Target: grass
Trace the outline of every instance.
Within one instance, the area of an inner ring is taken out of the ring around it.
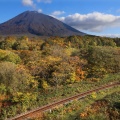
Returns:
[[[103,90],[97,93],[95,93],[96,95],[96,97],[93,97],[93,94],[92,94],[84,99],[85,100],[76,101],[78,100],[73,101],[73,102],[59,108],[55,108],[51,113],[47,112],[49,113],[45,113],[45,117],[46,115],[45,119],[42,120],[55,120],[53,119],[58,120],[77,120],[81,119],[77,116],[80,116],[80,112],[81,113],[86,109],[88,109],[90,105],[94,103],[96,101],[104,98],[111,101],[111,103],[115,103],[115,100],[117,103],[118,99],[119,101],[120,95],[118,97],[118,94],[114,94],[114,93],[118,93],[119,92],[120,94],[120,90],[118,85],[117,87],[115,87],[111,89],[109,89]],[[89,116],[89,120],[105,120],[106,118],[104,114],[102,113],[98,114],[100,115],[95,114],[97,115],[93,115]]]
[[[120,100],[119,102],[120,98],[120,91],[116,92],[118,91],[111,93],[111,94],[106,96],[98,101],[95,101],[90,107],[89,105],[89,109],[84,109],[83,113],[81,114],[85,113],[83,114],[87,113],[88,114],[84,117],[80,116],[79,119],[82,120],[97,120],[95,119],[100,120],[98,119],[102,120],[100,119],[105,120],[119,120],[120,118]]]
[[[86,80],[76,83],[64,86],[61,86],[46,90],[47,91],[41,91],[39,94],[38,100],[39,106],[44,106],[42,105],[51,104],[49,103],[54,102],[64,98],[69,97],[73,95],[74,95],[84,92],[88,90],[94,89],[102,85],[109,84],[107,83],[118,81],[120,78],[120,72],[119,74],[109,75],[105,76],[104,79],[102,79],[97,82],[88,81]]]
[[[37,100],[31,103],[29,107],[27,107],[27,110],[35,109],[36,108],[44,105],[49,104],[53,102],[58,101],[67,97],[74,96],[72,95],[78,94],[84,92],[88,90],[94,89],[102,85],[117,81],[120,79],[120,72],[119,74],[109,75],[105,76],[105,78],[98,81],[92,81],[86,80],[72,84],[63,86],[58,86],[56,89],[56,87],[48,89],[49,90],[39,90],[38,92],[38,96]],[[53,120],[55,119],[56,120],[60,118],[71,120],[69,119],[72,118],[73,118],[76,113],[77,110],[81,110],[85,108],[84,107],[92,103],[93,101],[93,99],[89,97],[88,97],[86,98],[85,98],[84,102],[80,103],[82,102],[75,101],[72,103],[78,104],[78,105],[77,109],[76,107],[74,109],[73,105],[72,106],[70,102],[71,108],[76,110],[72,110],[72,112],[71,113],[69,107],[68,107],[67,112],[71,114],[65,115],[63,115],[67,113],[64,111],[64,107],[62,108],[61,106],[60,110],[53,111],[52,114],[47,115],[50,116],[52,119]],[[5,107],[5,112],[3,116],[5,116],[5,115],[10,117],[15,116],[16,112],[16,109],[19,108],[19,113],[24,112],[20,106],[22,105],[18,104],[17,105],[11,106],[6,109]],[[11,109],[15,109],[13,111],[13,113],[11,113]],[[56,115],[57,113],[61,113],[57,115]],[[8,116],[9,111],[10,113]],[[68,106],[70,105],[66,105]],[[63,119],[59,119],[61,120]],[[65,112],[62,112],[63,111]],[[62,116],[64,117],[61,117]]]

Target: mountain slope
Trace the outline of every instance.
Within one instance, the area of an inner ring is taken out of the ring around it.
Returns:
[[[8,21],[4,23],[0,24],[0,34],[4,35],[19,34],[17,35],[24,34],[32,34],[42,36],[62,36],[79,35],[85,35],[85,34],[69,26],[54,18],[47,15],[45,15],[41,13],[39,13],[35,11],[27,11],[25,12],[24,12]]]

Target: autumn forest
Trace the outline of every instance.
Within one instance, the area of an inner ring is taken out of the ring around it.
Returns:
[[[120,38],[113,38],[93,36],[86,35],[84,36],[80,36],[58,37],[50,37],[42,38],[34,36],[35,37],[21,36],[16,37],[14,36],[0,36],[0,119],[3,120],[7,118],[10,118],[24,112],[47,104],[51,102],[56,101],[69,96],[88,90],[97,86],[120,80]],[[81,116],[86,112],[83,111],[89,111],[93,109],[89,107],[89,110],[85,108],[85,109],[74,116],[78,119],[82,119],[86,120],[85,115]],[[50,115],[44,114],[41,119],[50,120],[57,120],[61,119],[59,115],[59,119],[54,117],[54,119],[50,119]],[[117,116],[112,116],[118,120],[120,114]],[[110,96],[107,96],[106,99],[110,98]],[[94,102],[93,106],[97,105]],[[102,104],[104,105],[105,100]],[[93,97],[95,96],[93,93]],[[120,106],[120,100],[119,103]]]

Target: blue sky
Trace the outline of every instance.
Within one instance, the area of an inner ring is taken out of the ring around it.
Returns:
[[[0,0],[0,23],[2,23],[12,18],[25,11],[30,10],[35,10],[42,13],[53,16],[54,17],[81,31],[91,34],[100,35],[115,36],[119,36],[120,38],[120,0]]]

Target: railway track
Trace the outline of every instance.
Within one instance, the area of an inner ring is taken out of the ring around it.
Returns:
[[[61,100],[57,102],[54,102],[51,104],[46,105],[38,108],[34,110],[30,111],[27,112],[16,116],[12,118],[6,120],[27,120],[25,119],[32,117],[30,116],[34,117],[33,116],[35,117],[35,115],[41,112],[44,112],[53,108],[56,106],[68,103],[76,99],[81,99],[87,96],[88,95],[89,95],[94,92],[99,92],[97,91],[103,90],[116,86],[120,85],[120,82],[115,82],[117,83],[113,83],[106,85],[102,86],[92,90],[90,90],[86,92],[81,93],[67,98]]]

